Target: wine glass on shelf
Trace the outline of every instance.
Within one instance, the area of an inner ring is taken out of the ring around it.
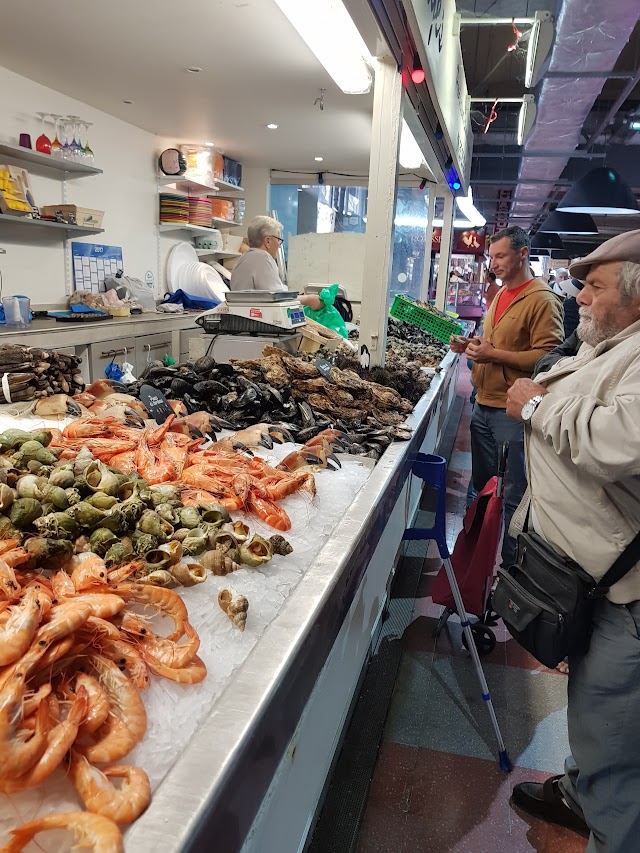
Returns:
[[[41,118],[41,133],[36,142],[36,150],[41,153],[51,155],[52,143],[46,133],[45,120],[50,114],[43,112],[37,112],[36,114]]]
[[[84,159],[88,164],[93,164],[95,157],[94,153],[89,145],[88,136],[89,129],[93,124],[93,123],[83,120],[82,119],[81,124],[85,128],[84,141],[84,145],[83,149]]]
[[[70,140],[70,128],[69,117],[61,117],[62,147],[62,153],[63,159],[70,160],[72,159],[72,150]]]
[[[54,125],[54,138],[51,144],[51,155],[60,159],[63,157],[63,146],[60,141],[60,137],[62,134],[61,123],[63,116],[59,114],[49,114],[50,119],[53,119]]]
[[[70,159],[78,162],[82,160],[83,156],[83,151],[82,146],[79,141],[79,122],[80,120],[78,116],[70,115],[68,117],[71,137],[70,148]]]

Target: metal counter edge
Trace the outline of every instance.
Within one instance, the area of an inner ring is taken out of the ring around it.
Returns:
[[[216,703],[212,711],[156,791],[149,809],[125,834],[126,849],[142,853],[194,853],[214,849],[232,853],[240,850],[293,734],[319,674],[329,654],[381,536],[384,526],[411,471],[412,463],[423,442],[439,399],[447,385],[445,379],[458,358],[451,353],[443,360],[441,373],[436,375],[408,421],[415,431],[410,442],[391,444],[314,562]]]

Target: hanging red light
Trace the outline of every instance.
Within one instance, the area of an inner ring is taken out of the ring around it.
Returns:
[[[418,85],[423,83],[425,79],[425,73],[422,67],[418,54],[417,53],[414,55],[413,68],[411,74],[411,78],[414,84]]]

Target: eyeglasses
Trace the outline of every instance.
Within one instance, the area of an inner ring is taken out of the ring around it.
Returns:
[[[284,241],[283,238],[277,235],[266,235],[269,237],[275,239],[277,239],[281,245]]]

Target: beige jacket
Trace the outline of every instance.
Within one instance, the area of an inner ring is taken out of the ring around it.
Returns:
[[[640,320],[615,337],[593,348],[584,343],[575,357],[561,359],[537,380],[549,389],[526,430],[527,463],[534,529],[559,552],[574,560],[596,579],[600,579],[640,529],[640,324]],[[618,605],[640,600],[640,564],[610,590],[609,599]],[[528,493],[514,515],[511,530],[514,535],[522,530],[529,498]]]

